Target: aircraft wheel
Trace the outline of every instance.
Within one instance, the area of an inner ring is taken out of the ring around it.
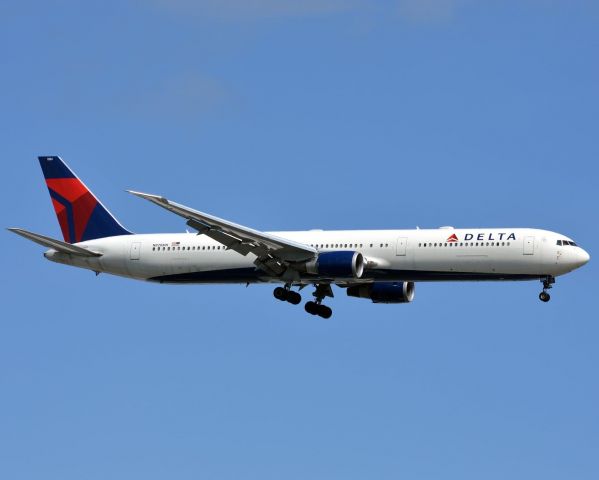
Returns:
[[[550,296],[546,291],[545,293],[544,291],[539,294],[539,299],[543,302],[547,302],[550,300]]]
[[[291,290],[286,292],[287,296],[286,298],[287,302],[292,303],[290,304],[296,305],[300,303],[302,299],[300,294],[298,292],[292,291]]]
[[[329,307],[325,305],[319,305],[319,306],[317,314],[321,317],[325,319],[331,318],[332,314],[332,309]]]
[[[318,311],[318,306],[315,302],[311,301],[307,301],[305,305],[305,311],[310,314],[312,315],[316,315]]]
[[[285,301],[287,298],[287,294],[288,292],[282,287],[276,287],[273,292],[273,296],[277,299],[281,301]]]

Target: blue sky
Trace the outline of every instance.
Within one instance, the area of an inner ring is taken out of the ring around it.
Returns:
[[[481,2],[453,0],[364,1],[320,0],[70,2],[1,2],[0,13],[2,155],[5,165],[2,224],[61,236],[35,156],[60,154],[126,226],[137,232],[184,231],[182,220],[123,192],[128,188],[163,194],[174,200],[258,229],[526,226],[545,228],[569,235],[596,257],[599,83],[599,7],[592,1]],[[578,272],[558,279],[550,304],[538,302],[538,282],[418,284],[414,304],[378,305],[336,294],[333,319],[326,321],[306,315],[302,308],[274,301],[269,286],[159,286],[69,269],[43,260],[41,248],[7,232],[1,236],[5,272],[0,330],[0,477],[13,479],[196,478],[233,479],[399,479],[596,479],[599,475],[599,329],[596,312],[596,258]]]

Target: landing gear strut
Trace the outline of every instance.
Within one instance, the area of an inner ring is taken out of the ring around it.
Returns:
[[[548,276],[543,279],[542,280],[543,285],[543,289],[541,293],[539,295],[539,299],[543,302],[548,302],[551,298],[549,294],[546,290],[551,289],[553,285],[555,282],[555,278],[552,276]]]
[[[308,301],[305,305],[305,311],[311,314],[319,316],[325,319],[331,318],[332,314],[332,309],[329,307],[321,303],[325,296],[333,297],[332,287],[328,284],[318,284],[314,293],[315,301]]]
[[[285,287],[279,287],[275,288],[273,292],[273,296],[277,299],[281,301],[286,301],[291,304],[296,305],[301,302],[301,295],[297,292],[291,290],[291,285],[287,284],[286,283]]]

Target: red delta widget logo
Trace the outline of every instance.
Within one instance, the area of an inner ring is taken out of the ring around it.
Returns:
[[[470,233],[466,233],[463,240],[466,241],[474,240],[481,241],[493,241],[512,240],[516,240],[515,233],[508,233],[504,232],[494,233],[486,233],[482,232],[476,234]],[[447,238],[446,243],[454,243],[459,241],[458,236],[454,233]]]

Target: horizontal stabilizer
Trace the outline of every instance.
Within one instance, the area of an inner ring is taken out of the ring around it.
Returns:
[[[91,257],[97,257],[103,255],[100,253],[94,252],[78,246],[74,245],[49,237],[31,232],[18,228],[9,228],[7,229],[21,236],[41,245],[67,254]]]

